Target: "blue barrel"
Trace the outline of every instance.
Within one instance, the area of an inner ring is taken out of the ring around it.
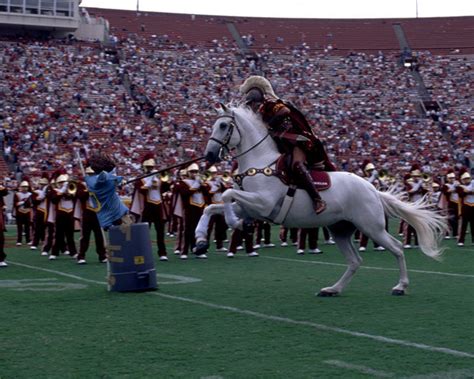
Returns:
[[[109,291],[123,292],[132,291],[148,291],[157,289],[157,282],[155,265],[148,223],[138,223],[125,226],[114,226],[109,229],[108,264],[108,287]]]

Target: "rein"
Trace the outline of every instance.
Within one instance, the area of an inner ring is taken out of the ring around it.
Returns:
[[[234,112],[232,112],[232,115],[225,115],[218,117],[221,118],[227,117],[232,120],[228,131],[225,136],[223,141],[219,140],[214,137],[210,137],[209,139],[221,145],[221,149],[225,148],[229,154],[229,158],[224,160],[228,160],[235,159],[241,157],[257,147],[264,142],[266,138],[270,136],[269,132],[259,141],[248,149],[241,153],[232,157],[229,150],[228,145],[232,136],[234,128],[236,129],[239,134],[240,140],[242,140],[242,134],[237,124],[236,124]]]

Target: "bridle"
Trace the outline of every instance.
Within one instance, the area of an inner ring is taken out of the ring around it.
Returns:
[[[235,156],[231,155],[228,145],[233,134],[235,128],[239,135],[239,141],[243,140],[242,139],[242,134],[236,122],[235,118],[235,114],[233,111],[231,115],[225,114],[219,117],[216,122],[222,118],[230,118],[231,120],[228,130],[222,141],[212,136],[208,139],[217,143],[221,146],[219,152],[219,157],[224,160],[230,160],[238,158],[246,154],[261,144],[266,138],[270,136],[268,132],[262,139],[245,151]],[[227,153],[225,157],[223,153],[224,149]]]

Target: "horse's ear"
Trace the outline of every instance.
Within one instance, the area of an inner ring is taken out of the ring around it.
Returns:
[[[229,111],[229,110],[226,105],[221,102],[219,104],[223,112],[228,113]]]

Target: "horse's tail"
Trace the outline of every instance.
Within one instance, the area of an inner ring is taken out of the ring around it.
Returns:
[[[412,203],[407,202],[402,200],[402,195],[393,188],[386,192],[377,191],[383,205],[384,211],[390,216],[400,218],[404,220],[416,230],[418,238],[419,245],[424,254],[439,261],[444,249],[440,247],[441,240],[444,236],[447,230],[447,223],[445,217],[431,208],[431,206],[424,198]]]

